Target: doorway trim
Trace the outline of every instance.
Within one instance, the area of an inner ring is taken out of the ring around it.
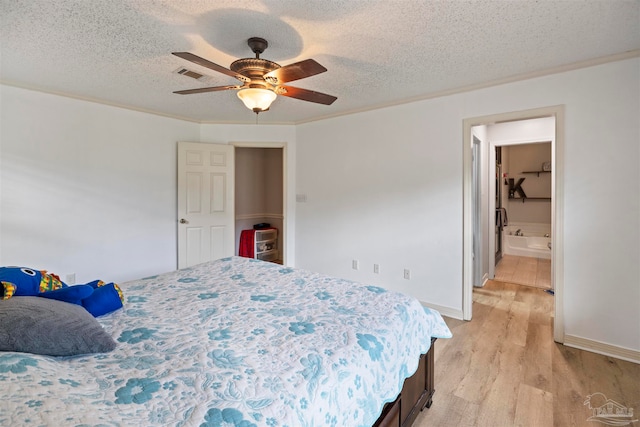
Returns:
[[[473,261],[472,286],[482,286],[484,282],[481,272],[482,270],[483,259],[481,247],[483,242],[482,213],[482,157],[482,143],[480,139],[472,134],[472,204],[474,205],[473,214],[473,230],[472,251]]]
[[[552,178],[552,246],[552,284],[555,294],[553,329],[554,341],[564,343],[564,307],[563,303],[564,251],[563,241],[564,187],[563,171],[564,157],[564,105],[558,105],[533,109],[463,119],[463,296],[462,300],[464,320],[472,320],[473,274],[473,224],[472,165],[472,130],[474,126],[488,125],[505,122],[519,121],[547,117],[555,117],[555,147],[552,147],[552,168],[554,172]]]
[[[282,253],[282,257],[283,265],[288,265],[287,262],[290,258],[290,252],[294,247],[288,239],[289,237],[288,210],[288,178],[287,173],[288,167],[287,158],[288,160],[287,143],[285,142],[271,142],[267,141],[263,142],[245,141],[232,141],[228,143],[236,148],[278,148],[282,149],[282,173],[283,187],[282,191],[283,196],[282,217],[282,240],[284,247]]]

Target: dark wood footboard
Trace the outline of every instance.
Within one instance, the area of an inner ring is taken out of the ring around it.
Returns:
[[[420,411],[431,406],[434,392],[434,344],[437,338],[432,338],[430,350],[425,354],[421,355],[417,371],[410,377],[405,380],[402,390],[396,401],[386,404],[380,417],[374,424],[374,427],[408,427],[412,425]]]

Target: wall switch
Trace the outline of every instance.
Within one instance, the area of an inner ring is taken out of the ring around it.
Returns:
[[[352,260],[352,269],[357,270],[359,269],[359,261],[357,260]]]
[[[408,269],[404,269],[404,279],[409,280],[410,280],[410,270]]]
[[[70,273],[72,274],[67,274],[65,278],[65,282],[68,286],[69,285],[75,284],[76,280],[76,276],[75,273]]]
[[[374,264],[373,267],[373,271],[375,274],[379,274],[380,270],[379,264]]]
[[[307,201],[307,195],[305,194],[296,194],[296,202],[301,203],[306,203]]]

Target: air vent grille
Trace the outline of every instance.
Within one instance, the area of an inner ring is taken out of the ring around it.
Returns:
[[[205,76],[201,74],[191,70],[181,67],[176,70],[175,69],[175,73],[189,77],[198,80],[202,79]]]

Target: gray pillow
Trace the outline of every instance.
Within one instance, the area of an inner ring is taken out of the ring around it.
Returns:
[[[86,310],[82,306],[46,298],[22,296],[15,296],[7,300],[0,300],[0,351],[13,351],[55,356],[67,356],[92,353],[108,352],[114,349],[116,344],[110,335],[106,333],[97,320]]]

